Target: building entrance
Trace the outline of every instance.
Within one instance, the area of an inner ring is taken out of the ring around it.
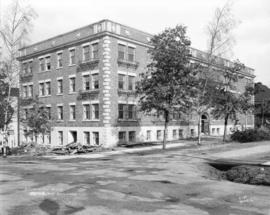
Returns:
[[[209,134],[209,130],[211,129],[209,129],[210,125],[210,122],[208,114],[203,114],[201,118],[201,133],[208,134]]]

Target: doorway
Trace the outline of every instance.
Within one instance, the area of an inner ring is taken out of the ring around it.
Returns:
[[[69,143],[73,143],[77,142],[77,131],[70,131],[70,139]]]
[[[209,118],[208,114],[203,114],[201,117],[201,133],[208,134],[209,134],[209,126],[210,128]]]

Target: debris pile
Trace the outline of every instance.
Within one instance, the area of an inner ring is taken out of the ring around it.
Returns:
[[[48,153],[51,149],[50,145],[37,144],[34,142],[24,142],[17,148],[12,150],[12,154],[29,154],[35,156],[48,154]]]
[[[11,153],[8,154],[11,155],[28,155],[33,156],[52,155],[50,154],[59,155],[68,155],[85,153],[98,152],[105,150],[102,146],[98,145],[83,145],[77,142],[75,142],[68,144],[64,146],[60,146],[52,147],[51,145],[47,144],[38,144],[35,142],[23,142],[19,147],[11,149]]]
[[[69,155],[85,153],[95,152],[99,152],[103,150],[103,148],[99,145],[83,145],[77,142],[74,142],[61,147],[56,147],[51,150],[52,155],[53,154],[62,155]]]

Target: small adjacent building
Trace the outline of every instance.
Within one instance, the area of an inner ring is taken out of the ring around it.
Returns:
[[[139,74],[144,72],[150,60],[147,50],[152,47],[148,43],[153,35],[109,20],[103,20],[98,22],[20,49],[19,60],[21,64],[20,87],[23,101],[21,109],[26,113],[31,110],[31,103],[29,99],[37,95],[47,108],[54,123],[51,134],[38,139],[40,143],[55,145],[63,145],[73,142],[79,142],[85,144],[101,144],[108,148],[122,142],[155,141],[162,141],[164,125],[162,116],[149,116],[139,112],[138,99],[135,95],[135,85],[139,78]],[[187,118],[180,117],[178,113],[174,113],[172,121],[169,126],[168,140],[174,140],[196,135],[198,129],[196,124],[197,116],[191,113]],[[201,131],[206,135],[223,135],[223,121],[213,119],[208,111],[202,117],[202,124]],[[253,69],[247,67],[241,74],[244,78],[239,83],[239,91],[243,91],[247,84],[253,84],[254,74]],[[219,57],[214,76],[222,76],[222,69],[231,65],[231,61]],[[207,53],[191,48],[192,56],[191,61],[205,62]],[[252,114],[248,118],[248,124],[251,128],[254,124]],[[29,141],[29,137],[24,136],[22,131],[22,141]],[[230,121],[229,128],[233,128],[234,124]]]

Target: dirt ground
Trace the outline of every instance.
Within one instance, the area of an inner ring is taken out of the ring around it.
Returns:
[[[214,174],[215,170],[208,166],[201,157],[211,157],[231,149],[238,150],[245,145],[227,146],[215,146],[196,148],[182,148],[170,150],[165,152],[159,151],[143,153],[113,156],[97,159],[86,159],[54,160],[41,158],[19,157],[11,157],[0,160],[0,215],[21,215],[42,214],[46,215],[71,214],[99,215],[112,214],[126,215],[137,214],[144,215],[148,214],[215,215],[259,215],[263,214],[270,215],[270,187],[240,184],[218,179]],[[253,144],[245,146],[252,148]]]

